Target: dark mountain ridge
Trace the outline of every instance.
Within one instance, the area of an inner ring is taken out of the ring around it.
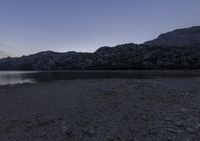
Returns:
[[[180,29],[176,29],[176,30],[159,35],[158,38],[151,41],[148,41],[143,44],[148,45],[167,46],[192,46],[199,45],[200,43],[200,26],[192,26],[194,27]]]
[[[15,58],[8,58],[0,59],[0,70],[85,70],[122,69],[200,69],[200,27],[192,27],[192,28],[176,30],[165,34],[161,34],[157,39],[145,43],[140,45],[134,44],[133,43],[115,46],[116,47],[102,47],[98,49],[93,53],[73,52],[60,53],[49,51],[37,53],[32,55]]]

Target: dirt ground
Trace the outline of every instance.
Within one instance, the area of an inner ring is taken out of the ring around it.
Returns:
[[[78,80],[71,80],[39,83],[35,84],[26,84],[11,86],[4,86],[0,87],[0,141],[200,141],[200,79],[192,77],[190,78],[148,79],[100,79]]]

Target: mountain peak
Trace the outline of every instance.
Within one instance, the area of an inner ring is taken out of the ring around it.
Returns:
[[[200,43],[200,26],[192,26],[194,27],[180,29],[176,29],[176,30],[161,34],[156,39],[149,41],[148,41],[143,44],[148,45],[165,46],[190,46],[199,45]]]

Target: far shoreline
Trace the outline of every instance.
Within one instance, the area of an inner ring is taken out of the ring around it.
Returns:
[[[63,80],[77,80],[102,79],[151,79],[155,79],[159,78],[161,79],[180,78],[184,78],[182,79],[193,77],[200,78],[200,70],[64,70],[60,71],[62,70],[57,71],[56,70],[52,71],[0,71],[0,86],[22,84],[28,84],[45,82]]]

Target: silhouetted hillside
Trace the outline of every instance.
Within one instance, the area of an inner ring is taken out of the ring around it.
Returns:
[[[132,44],[128,44],[120,45],[113,47],[102,47],[93,53],[71,52],[62,53],[58,53],[50,51],[42,52],[35,54],[27,56],[16,58],[8,58],[0,59],[0,70],[74,70],[97,69],[200,69],[200,48],[199,44],[200,38],[200,27],[192,27],[192,28],[176,30],[175,31],[160,35],[157,39],[147,42],[142,45]]]
[[[186,68],[195,69],[200,68],[200,47],[169,47],[161,46],[163,47],[155,46],[150,46],[130,44],[124,44],[126,45],[121,45],[114,47],[105,47],[99,48],[96,52],[92,53],[87,53],[69,52],[65,53],[47,52],[43,52],[28,56],[24,56],[19,58],[6,58],[0,60],[0,70],[68,70],[75,69],[73,70],[82,69],[188,69]]]
[[[164,34],[161,34],[158,38],[151,41],[148,41],[143,44],[147,45],[151,45],[164,46],[192,46],[199,45],[200,43],[200,26],[194,26],[194,27],[182,29],[178,29]]]

